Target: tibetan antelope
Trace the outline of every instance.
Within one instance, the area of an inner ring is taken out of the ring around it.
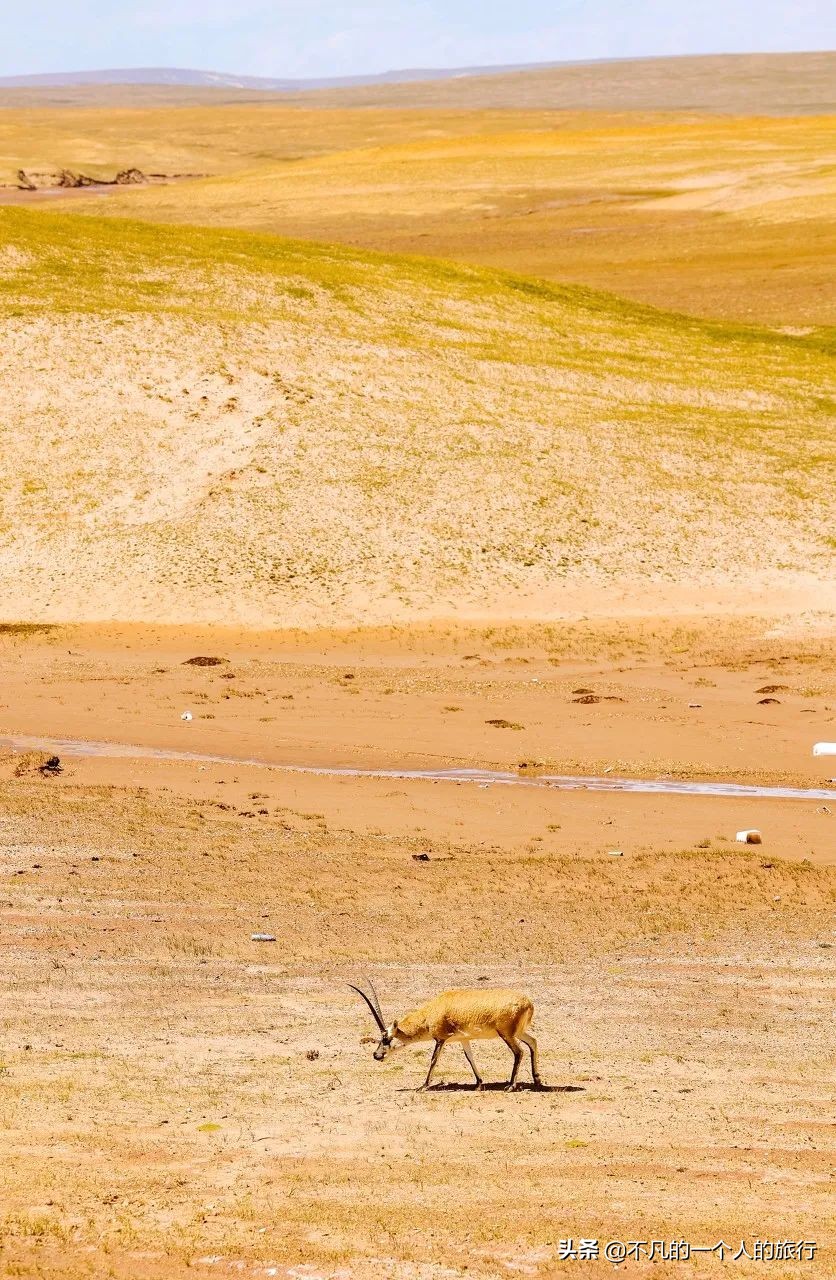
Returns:
[[[381,1061],[391,1052],[408,1044],[435,1041],[426,1079],[420,1089],[429,1088],[442,1049],[447,1042],[459,1042],[475,1077],[475,1089],[481,1089],[483,1082],[472,1053],[471,1040],[498,1038],[503,1040],[514,1055],[512,1071],[506,1089],[515,1090],[525,1044],[529,1049],[534,1086],[543,1085],[539,1074],[537,1042],[527,1029],[533,1016],[533,1002],[525,995],[509,989],[454,989],[442,993],[387,1027],[373,986],[367,978],[371,996],[352,984],[348,984],[366,1003],[381,1033],[381,1038],[373,1054],[375,1061]]]

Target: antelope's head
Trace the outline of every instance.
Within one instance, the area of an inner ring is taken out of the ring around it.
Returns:
[[[381,1034],[381,1038],[374,1051],[373,1056],[376,1061],[383,1061],[388,1053],[400,1047],[403,1042],[398,1033],[398,1027],[396,1022],[387,1027],[383,1018],[376,992],[370,980],[366,979],[371,992],[371,996],[358,987],[348,984],[363,1000],[368,1007]]]

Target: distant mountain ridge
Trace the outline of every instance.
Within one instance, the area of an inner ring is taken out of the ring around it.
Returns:
[[[0,77],[0,107],[107,105],[111,106],[218,105],[248,102],[270,102],[312,107],[386,107],[463,110],[490,109],[644,111],[689,110],[713,113],[785,115],[824,114],[836,112],[836,52],[812,51],[790,53],[653,56],[648,57],[443,68],[405,68],[364,75],[302,79],[257,77],[183,68],[138,68],[93,70]]]
[[[275,78],[233,75],[228,73],[182,68],[128,68],[59,72],[0,77],[0,88],[125,85],[156,85],[288,92],[441,79],[546,68],[568,64],[547,62],[444,69],[430,68],[397,69],[374,74],[313,78]]]

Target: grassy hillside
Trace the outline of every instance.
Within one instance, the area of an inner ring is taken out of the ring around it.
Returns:
[[[471,614],[541,616],[567,606],[601,612],[656,608],[658,591],[707,607],[721,598],[776,603],[784,592],[803,591],[821,604],[833,559],[833,438],[825,340],[700,323],[590,292],[435,261],[381,256],[236,232],[148,225],[0,210],[0,393],[4,402],[0,571],[4,617],[234,621],[271,625]]]
[[[564,117],[398,113],[388,119],[377,113],[269,111],[245,108],[169,115],[173,124],[166,135],[164,111],[142,122],[140,113],[116,115],[81,161],[90,170],[109,153],[112,173],[118,164],[147,163],[149,149],[158,144],[157,164],[222,174],[209,180],[129,190],[72,202],[102,214],[243,227],[394,252],[432,254],[610,290],[656,306],[753,323],[804,325],[836,321],[830,265],[836,253],[836,173],[832,118],[695,120],[571,115]],[[40,138],[30,126],[30,152],[45,156],[50,122]],[[24,144],[10,130],[8,114],[3,151]],[[56,139],[54,155],[68,156],[73,147]],[[276,126],[269,143],[263,130],[266,118]]]

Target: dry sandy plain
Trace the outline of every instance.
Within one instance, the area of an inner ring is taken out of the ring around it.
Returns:
[[[811,757],[813,742],[836,739],[832,338],[821,255],[831,194],[816,89],[782,63],[704,82],[697,118],[645,116],[680,103],[636,101],[631,118],[553,111],[541,83],[501,110],[484,101],[399,109],[228,104],[15,107],[0,114],[2,164],[116,167],[167,146],[171,169],[212,171],[214,179],[0,211],[0,939],[4,993],[0,1023],[0,1274],[58,1280],[262,1276],[315,1280],[452,1280],[613,1275],[610,1261],[561,1259],[561,1240],[727,1242],[816,1241],[816,1256],[766,1262],[695,1251],[689,1261],[624,1261],[617,1275],[830,1277],[836,1272],[833,1221],[836,798],[554,789],[545,775],[836,791],[836,760]],[[508,1052],[485,1044],[477,1054],[493,1087],[475,1094],[464,1057],[448,1048],[437,1088],[421,1094],[426,1049],[374,1063],[367,1012],[346,985],[369,974],[391,1018],[449,985],[516,985],[533,995],[546,1091],[503,1092]],[[550,240],[536,214],[476,250],[463,211],[490,172],[490,192],[585,191],[563,228],[585,226],[621,145],[625,167],[603,201],[624,243],[630,217],[653,219],[642,253],[539,257]],[[452,768],[501,771],[516,782],[391,776]],[[426,232],[422,259],[373,251],[409,248],[412,216]],[[709,118],[717,85],[747,118]],[[782,262],[757,256],[762,227],[776,227]],[[704,287],[725,259],[740,268],[726,292]],[[678,247],[652,280],[652,241]],[[40,772],[57,742],[64,772]],[[764,833],[757,847],[734,843],[748,826]]]

